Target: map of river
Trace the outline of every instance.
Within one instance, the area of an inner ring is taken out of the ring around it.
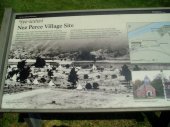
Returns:
[[[137,22],[139,23],[129,23],[127,24],[128,32],[128,37],[130,52],[130,57],[131,63],[170,63],[170,22],[155,22],[145,23],[141,23]]]

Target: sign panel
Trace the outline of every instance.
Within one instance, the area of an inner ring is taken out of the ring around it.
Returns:
[[[15,14],[12,37],[9,43],[9,51],[7,56],[8,64],[6,68],[5,79],[3,83],[3,93],[1,107],[2,110],[42,110],[68,110],[87,111],[85,110],[96,111],[104,110],[111,111],[130,110],[148,109],[152,110],[154,108],[162,109],[167,109],[170,105],[170,54],[169,50],[170,46],[170,13],[159,10],[157,13],[151,13],[152,11],[143,10],[143,12],[138,10],[120,11],[113,11],[64,12],[33,14]]]

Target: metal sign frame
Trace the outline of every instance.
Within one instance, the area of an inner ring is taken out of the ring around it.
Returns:
[[[0,72],[1,70],[0,77],[0,112],[61,112],[68,112],[66,113],[73,112],[118,112],[137,111],[159,111],[170,110],[170,104],[169,106],[157,107],[131,107],[125,108],[127,107],[121,108],[92,108],[68,109],[70,108],[64,109],[16,109],[8,108],[6,109],[1,107],[2,103],[3,90],[8,62],[8,57],[10,49],[14,27],[14,24],[16,17],[17,19],[22,18],[34,18],[35,16],[40,17],[48,16],[49,17],[61,17],[76,16],[80,16],[87,15],[85,16],[92,15],[113,15],[118,14],[116,15],[127,14],[161,14],[170,13],[170,8],[140,8],[136,9],[120,9],[100,10],[88,10],[68,11],[48,12],[38,12],[20,13],[16,13],[11,9],[6,9],[5,11],[3,20],[1,28],[0,40]]]

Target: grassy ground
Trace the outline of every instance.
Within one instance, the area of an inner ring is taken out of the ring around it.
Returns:
[[[44,11],[49,11],[68,10],[75,10],[94,9],[101,9],[120,8],[129,8],[148,7],[166,7],[170,6],[170,1],[168,0],[0,0],[0,22],[2,19],[3,12],[5,7],[11,7],[17,12],[25,12]]]
[[[149,7],[169,7],[170,5],[170,1],[168,0],[0,0],[0,24],[3,16],[4,8],[11,7],[17,12],[25,12],[46,11],[50,11],[69,10],[74,10],[95,9],[103,9],[124,8],[128,8]],[[73,127],[151,127],[150,123],[149,123],[147,118],[146,118],[144,114],[144,120],[141,122],[137,121],[134,119],[123,119],[103,120],[51,120],[43,121],[43,127]],[[18,115],[20,114],[14,113],[5,113],[1,119],[0,117],[0,127],[27,127],[26,123],[18,123]]]
[[[144,117],[144,120],[140,121],[138,121],[134,119],[121,119],[103,120],[44,120],[43,123],[42,127],[152,127],[148,121],[146,117]],[[28,126],[25,122],[21,123],[18,122],[18,114],[16,113],[5,113],[2,119],[0,119],[0,127],[28,127]],[[126,115],[122,115],[123,117]]]

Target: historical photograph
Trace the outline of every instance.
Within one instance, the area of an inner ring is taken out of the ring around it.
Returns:
[[[8,63],[6,77],[3,91],[2,108],[7,109],[86,109],[109,108],[148,107],[165,106],[170,105],[170,103],[163,99],[165,94],[161,77],[159,71],[145,71],[148,70],[165,69],[170,67],[168,65],[135,64],[131,65],[130,60],[129,42],[127,36],[126,21],[122,22],[122,26],[120,23],[113,15],[96,15],[91,16],[50,17],[38,18],[19,18],[15,20],[13,35],[10,49],[8,57]],[[133,97],[138,98],[153,98],[156,100],[145,103],[137,101]]]
[[[88,24],[92,29],[80,29],[79,27],[83,26],[85,21],[82,23],[62,24],[57,19],[59,25],[51,24],[46,21],[49,19],[16,19],[15,28],[11,48],[9,53],[7,70],[2,107],[5,108],[47,108],[45,109],[51,108],[53,109],[60,108],[111,108],[117,106],[122,103],[122,100],[126,101],[127,98],[132,98],[131,75],[129,59],[129,48],[127,39],[123,35],[122,31],[115,27],[108,28],[107,25],[112,26],[110,22],[102,28],[101,27],[102,22],[98,24],[98,28],[94,28],[93,24]],[[92,22],[96,21],[95,17],[88,18]],[[43,26],[36,26],[42,22],[49,24],[43,24]],[[23,24],[23,21],[27,22],[28,25]],[[69,21],[75,20],[74,17]],[[77,29],[76,26],[80,25]],[[55,20],[51,21],[55,23]]]

